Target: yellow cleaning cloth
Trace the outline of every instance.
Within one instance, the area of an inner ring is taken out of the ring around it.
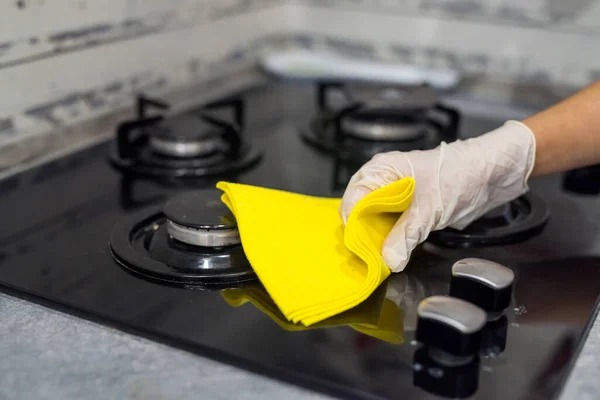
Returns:
[[[401,344],[404,340],[404,313],[390,300],[385,297],[387,284],[379,287],[369,298],[354,308],[307,327],[301,324],[291,322],[286,319],[272,300],[264,288],[257,286],[226,290],[221,293],[226,302],[233,307],[239,307],[249,302],[270,318],[282,328],[288,331],[303,331],[313,329],[344,326],[348,326],[357,331],[375,338],[394,344]]]
[[[348,218],[345,230],[338,211],[341,199],[323,198],[246,185],[222,182],[216,186],[224,192],[222,199],[236,217],[243,248],[250,263],[270,296],[288,320],[309,326],[354,307],[366,299],[389,276],[390,271],[382,259],[381,250],[384,240],[401,213],[410,205],[415,183],[412,178],[405,178],[366,195],[355,207]]]

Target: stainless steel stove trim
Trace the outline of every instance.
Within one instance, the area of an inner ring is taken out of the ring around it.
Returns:
[[[217,229],[213,230],[193,228],[183,226],[168,220],[167,223],[167,233],[173,238],[179,241],[193,246],[210,247],[221,247],[239,244],[241,243],[241,238],[237,229]]]

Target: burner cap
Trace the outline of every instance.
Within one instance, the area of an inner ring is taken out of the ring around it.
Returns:
[[[175,239],[184,243],[197,246],[212,247],[228,246],[241,243],[235,218],[228,208],[220,199],[222,193],[215,189],[185,192],[173,198],[166,203],[163,209],[163,213],[167,218],[167,227],[169,235]]]
[[[219,135],[220,126],[212,124],[197,116],[189,114],[182,114],[165,119],[157,124],[150,127],[148,131],[151,136],[172,141],[187,142],[191,142],[213,138]]]
[[[425,121],[417,115],[395,113],[388,110],[379,110],[371,108],[363,110],[361,109],[342,118],[341,125],[341,129],[346,133],[359,139],[381,141],[392,141],[413,140],[423,137],[426,133],[427,127]]]
[[[209,154],[218,150],[219,144],[219,131],[220,127],[213,125],[199,117],[191,115],[184,114],[167,119],[156,125],[147,129],[150,137],[150,145],[155,152],[159,154],[174,157],[196,157]]]

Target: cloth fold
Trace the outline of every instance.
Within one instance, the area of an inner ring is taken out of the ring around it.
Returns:
[[[222,199],[236,217],[244,252],[264,287],[284,316],[290,321],[308,326],[355,307],[370,296],[373,292],[389,275],[390,271],[382,259],[381,250],[384,240],[401,213],[407,209],[410,204],[415,184],[413,178],[405,178],[368,194],[355,207],[349,216],[345,230],[338,211],[341,199],[317,197],[248,185],[220,182],[216,186],[224,192]]]

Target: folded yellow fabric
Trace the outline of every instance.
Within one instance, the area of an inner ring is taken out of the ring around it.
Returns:
[[[366,195],[355,207],[348,218],[345,230],[338,211],[341,199],[316,197],[248,185],[220,182],[216,186],[224,192],[222,199],[236,217],[243,248],[249,261],[263,285],[283,314],[290,321],[308,326],[352,308],[366,299],[389,276],[390,271],[382,259],[381,250],[384,240],[401,213],[410,205],[415,183],[412,178],[405,178]]]
[[[348,326],[357,331],[375,338],[394,344],[401,344],[404,340],[404,312],[395,304],[385,297],[386,291],[386,285],[381,285],[372,295],[358,306],[307,327],[301,324],[288,321],[280,311],[263,287],[257,286],[226,290],[221,293],[226,302],[233,307],[239,307],[249,302],[266,315],[282,328],[291,332],[333,327]]]

